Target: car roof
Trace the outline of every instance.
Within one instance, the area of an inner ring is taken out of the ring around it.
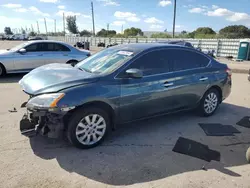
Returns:
[[[119,45],[111,47],[111,48],[119,50],[128,50],[128,51],[130,50],[136,53],[139,52],[151,49],[158,48],[164,48],[173,47],[173,46],[177,48],[186,48],[188,47],[177,45],[165,43],[130,43],[132,44],[127,44]]]
[[[28,43],[36,43],[40,42],[47,43],[56,43],[67,44],[67,43],[59,41],[51,40],[36,40],[34,41],[28,41]]]

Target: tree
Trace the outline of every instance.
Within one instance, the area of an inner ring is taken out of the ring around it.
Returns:
[[[14,33],[12,32],[10,27],[5,27],[4,30],[5,34],[8,35],[12,35]]]
[[[194,38],[216,38],[216,33],[212,28],[208,27],[201,27],[199,28],[194,31]]]
[[[92,34],[92,33],[86,30],[84,30],[80,32],[80,36],[91,36]]]
[[[180,33],[183,35],[186,35],[187,33],[188,32],[184,30]]]
[[[250,36],[250,32],[249,28],[246,27],[242,25],[231,25],[233,26],[228,26],[220,30],[219,33],[220,37],[227,38],[249,38]]]
[[[116,31],[114,30],[108,30],[108,31],[104,29],[101,29],[98,33],[97,31],[97,36],[102,37],[112,37],[116,35]]]
[[[76,16],[67,16],[66,19],[67,24],[67,28],[69,31],[70,32],[74,34],[80,33],[78,32],[78,28],[76,22]]]
[[[36,33],[33,31],[32,30],[29,34],[29,36],[36,36],[38,34]]]
[[[162,33],[155,33],[151,35],[151,38],[172,38],[170,34],[161,32]]]
[[[139,36],[137,35],[142,36],[143,36],[143,33],[141,29],[132,27],[124,30],[124,35],[128,37],[129,36]]]

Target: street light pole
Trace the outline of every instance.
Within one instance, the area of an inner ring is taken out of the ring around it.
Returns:
[[[175,38],[175,29],[176,15],[176,0],[174,0],[174,12],[173,25],[173,38]]]

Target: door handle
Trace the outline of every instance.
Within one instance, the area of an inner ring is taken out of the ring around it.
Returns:
[[[165,84],[164,82],[164,87],[169,87],[175,85],[172,83],[166,82]]]
[[[208,77],[202,77],[198,80],[203,81],[209,80],[208,79]]]
[[[68,54],[63,54],[63,56],[68,56]]]
[[[38,56],[43,56],[43,54],[39,54]]]

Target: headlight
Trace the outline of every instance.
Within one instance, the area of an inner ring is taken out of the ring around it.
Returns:
[[[29,100],[27,104],[28,109],[29,107],[31,108],[35,107],[42,108],[52,108],[57,107],[57,103],[66,95],[63,93],[55,93],[51,94],[46,94],[40,95]]]

